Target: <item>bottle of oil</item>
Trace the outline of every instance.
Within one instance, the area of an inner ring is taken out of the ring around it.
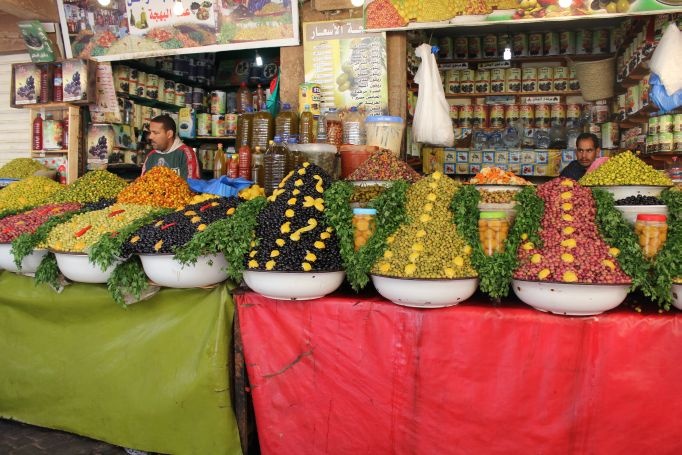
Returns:
[[[254,150],[251,154],[251,180],[256,184],[264,188],[264,153],[260,150]]]
[[[248,106],[245,112],[240,114],[238,118],[237,127],[237,134],[236,145],[237,149],[238,149],[245,145],[250,146],[251,137],[253,124],[253,110],[251,106]]]
[[[226,168],[226,158],[222,143],[219,143],[214,155],[213,164],[213,178],[215,179],[219,178],[225,174]]]
[[[300,115],[299,130],[299,142],[302,144],[313,143],[315,138],[314,123],[314,118],[312,113],[310,110],[310,105],[305,105],[304,110]]]
[[[252,108],[253,104],[253,97],[251,92],[247,86],[245,82],[242,82],[237,92],[237,112],[241,114],[247,111],[247,106]]]
[[[305,158],[300,150],[298,150],[296,137],[291,136],[288,140],[287,172],[288,173],[298,168],[305,160]]]
[[[282,144],[281,137],[275,136],[273,141],[270,144],[265,153],[264,160],[264,186],[266,195],[271,195],[285,176],[286,175],[287,159],[286,146]]]
[[[250,144],[252,149],[257,149],[266,150],[270,139],[273,135],[273,119],[266,107],[264,102],[261,106],[261,110],[253,115],[253,123]]]
[[[292,111],[289,103],[283,103],[282,110],[275,119],[275,135],[279,135],[285,143],[288,141],[289,137],[298,133],[298,117],[295,112]]]

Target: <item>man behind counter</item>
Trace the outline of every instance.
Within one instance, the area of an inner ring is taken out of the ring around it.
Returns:
[[[177,173],[185,180],[188,178],[199,179],[200,175],[199,164],[195,153],[192,148],[184,144],[176,135],[176,125],[174,120],[169,116],[164,114],[153,118],[150,123],[150,131],[149,138],[154,148],[148,155],[144,163],[142,170],[143,175],[153,167],[158,166],[168,167]]]
[[[592,164],[600,153],[599,140],[595,134],[589,133],[581,133],[576,140],[576,159],[571,162],[561,171],[560,176],[577,180],[578,180],[584,176],[588,169]]]

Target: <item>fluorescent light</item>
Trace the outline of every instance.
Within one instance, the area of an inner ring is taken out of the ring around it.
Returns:
[[[355,7],[360,7],[364,5],[364,0],[351,0],[351,4]]]
[[[109,5],[111,2],[111,0],[98,0],[98,3],[102,6],[109,6]]]
[[[568,8],[572,5],[573,1],[574,0],[559,0],[558,3],[558,5],[562,8]]]
[[[512,55],[510,47],[506,47],[504,50],[503,55],[503,59],[506,60],[510,60],[512,56]]]
[[[184,8],[182,3],[181,0],[178,0],[174,2],[173,7],[173,14],[177,16],[181,15],[183,12]]]
[[[263,61],[261,56],[256,52],[255,62],[255,66],[259,67],[263,66]]]

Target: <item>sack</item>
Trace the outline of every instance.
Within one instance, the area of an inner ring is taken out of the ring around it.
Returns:
[[[438,146],[452,147],[454,143],[454,132],[449,113],[449,105],[445,97],[441,80],[434,55],[431,50],[431,45],[423,44],[415,50],[416,55],[422,59],[414,80],[419,86],[419,95],[417,101],[412,128],[415,141]]]
[[[669,96],[668,92],[661,82],[660,78],[656,74],[652,74],[649,80],[650,88],[649,97],[659,108],[662,112],[668,112],[682,105],[682,89],[678,90]]]
[[[682,33],[675,23],[671,23],[667,28],[662,37],[651,58],[650,65],[651,71],[659,77],[668,95],[672,95],[682,89]]]
[[[191,179],[187,180],[189,186],[192,191],[200,193],[206,193],[213,194],[224,197],[237,196],[240,191],[250,186],[254,183],[241,177],[234,179],[229,178],[225,176],[221,176],[220,178],[211,180]]]

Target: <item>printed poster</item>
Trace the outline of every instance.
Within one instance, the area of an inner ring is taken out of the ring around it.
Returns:
[[[341,109],[355,106],[364,110],[369,114],[380,114],[388,112],[387,58],[385,33],[365,33],[361,18],[357,20],[304,23],[303,33],[305,81],[321,84],[321,107],[324,111],[332,106]]]

